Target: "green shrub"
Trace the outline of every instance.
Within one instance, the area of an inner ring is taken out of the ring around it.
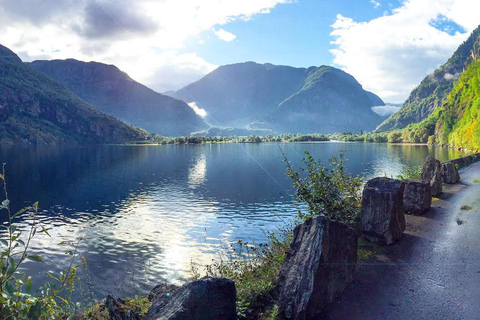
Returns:
[[[390,143],[397,143],[402,142],[402,133],[398,131],[393,131],[395,132],[390,132],[387,137],[387,141]]]
[[[327,168],[320,160],[316,161],[308,152],[305,152],[306,156],[303,160],[305,166],[299,169],[307,175],[303,178],[300,173],[296,171],[284,156],[284,159],[287,164],[287,175],[292,179],[295,192],[296,204],[303,202],[307,204],[307,212],[303,213],[299,208],[299,217],[304,220],[314,216],[324,215],[334,220],[342,221],[352,226],[358,221],[361,205],[361,179],[349,175],[346,171],[344,163],[344,156],[341,152],[338,157],[334,157],[328,160],[330,164]]]
[[[407,166],[403,168],[402,173],[402,174],[397,177],[398,179],[403,180],[407,179],[410,180],[421,180],[422,172],[423,168],[420,164],[419,166]]]

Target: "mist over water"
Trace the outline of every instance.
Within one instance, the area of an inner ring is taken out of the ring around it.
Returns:
[[[58,272],[67,266],[69,257],[57,243],[64,241],[78,242],[78,254],[86,258],[89,269],[88,275],[80,274],[83,279],[90,279],[96,299],[109,294],[128,296],[146,292],[160,282],[181,283],[189,276],[192,262],[200,267],[215,258],[232,255],[232,246],[238,239],[259,243],[265,240],[264,231],[273,230],[293,221],[296,214],[291,183],[285,175],[286,167],[282,160],[282,151],[297,169],[306,150],[325,161],[344,149],[348,172],[366,179],[376,176],[396,177],[406,166],[422,164],[427,155],[431,154],[442,161],[461,156],[458,151],[425,146],[327,142],[323,143],[177,145],[151,146],[38,147],[0,146],[0,162],[6,162],[9,195],[14,211],[39,200],[39,220],[47,227],[52,238],[37,233],[33,241],[32,252],[44,256],[45,264],[28,263],[25,270],[40,282],[45,279],[47,271]],[[22,229],[27,229],[32,218],[22,216],[19,223]]]

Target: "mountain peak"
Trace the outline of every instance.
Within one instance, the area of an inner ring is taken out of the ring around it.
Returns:
[[[350,75],[343,71],[330,66],[326,66],[303,68],[275,65],[268,63],[262,64],[247,62],[221,66],[201,79],[176,92],[174,96],[188,102],[193,102],[207,111],[207,120],[215,126],[224,127],[243,127],[261,129],[273,129],[277,132],[328,133],[337,131],[372,130],[381,122],[381,118],[371,110],[371,107],[384,104],[379,97],[363,90],[361,85]],[[346,112],[347,116],[354,114],[357,118],[354,120],[343,122],[334,113],[340,110]],[[268,127],[258,128],[259,122]],[[339,126],[335,122],[342,122]]]
[[[2,45],[0,45],[0,59],[6,61],[18,63],[22,63],[21,59],[12,51],[8,48]]]

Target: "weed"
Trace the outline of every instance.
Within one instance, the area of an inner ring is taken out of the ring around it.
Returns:
[[[251,318],[256,315],[267,306],[272,303],[272,299],[271,295],[277,284],[279,272],[288,251],[292,237],[292,233],[290,229],[283,229],[276,232],[267,233],[267,243],[255,246],[238,239],[238,259],[231,261],[221,260],[205,267],[207,276],[216,277],[223,277],[231,279],[235,282],[237,291],[237,316],[240,318]]]
[[[468,205],[464,205],[459,209],[466,211],[468,211],[472,209],[472,207]]]
[[[461,225],[465,223],[465,221],[459,218],[457,218],[456,221],[458,225]]]

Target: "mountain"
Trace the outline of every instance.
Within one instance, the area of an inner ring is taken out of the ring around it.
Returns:
[[[455,84],[453,89],[448,96],[445,103],[431,118],[438,118],[435,129],[436,135],[436,142],[443,145],[448,145],[463,149],[480,151],[480,62],[477,49],[476,61],[475,59],[462,74]]]
[[[135,140],[143,140],[147,132],[126,124],[95,109],[59,83],[24,64],[17,55],[7,48],[0,45],[0,143],[120,143]]]
[[[372,111],[371,107],[385,104],[378,96],[362,89],[361,85],[351,76],[340,70],[327,66],[303,68],[246,62],[219,67],[201,79],[172,94],[175,97],[187,102],[194,102],[207,112],[206,119],[213,125],[221,127],[244,127],[248,129],[272,129],[278,132],[311,133],[327,133],[338,131],[372,130],[383,120]]]
[[[101,111],[124,121],[143,128],[149,131],[166,136],[181,136],[188,135],[192,132],[206,129],[210,127],[184,102],[156,92],[135,81],[115,66],[94,62],[85,62],[69,59],[68,60],[34,61],[29,66],[45,74],[64,85],[80,97]]]
[[[425,119],[437,109],[441,105],[453,87],[454,82],[469,64],[472,60],[472,53],[479,45],[480,25],[472,33],[466,41],[458,48],[450,59],[443,65],[427,76],[411,93],[409,97],[404,103],[401,109],[390,117],[379,126],[377,127],[376,131],[385,131],[403,128],[409,124],[419,122]]]
[[[349,131],[356,132],[362,130],[372,130],[381,121],[381,117],[371,110],[372,106],[383,105],[383,101],[377,96],[370,92],[363,90],[361,85],[350,75],[336,68],[324,66],[312,70],[304,82],[304,86],[298,91],[280,103],[267,118],[277,131],[309,133],[329,133]]]

